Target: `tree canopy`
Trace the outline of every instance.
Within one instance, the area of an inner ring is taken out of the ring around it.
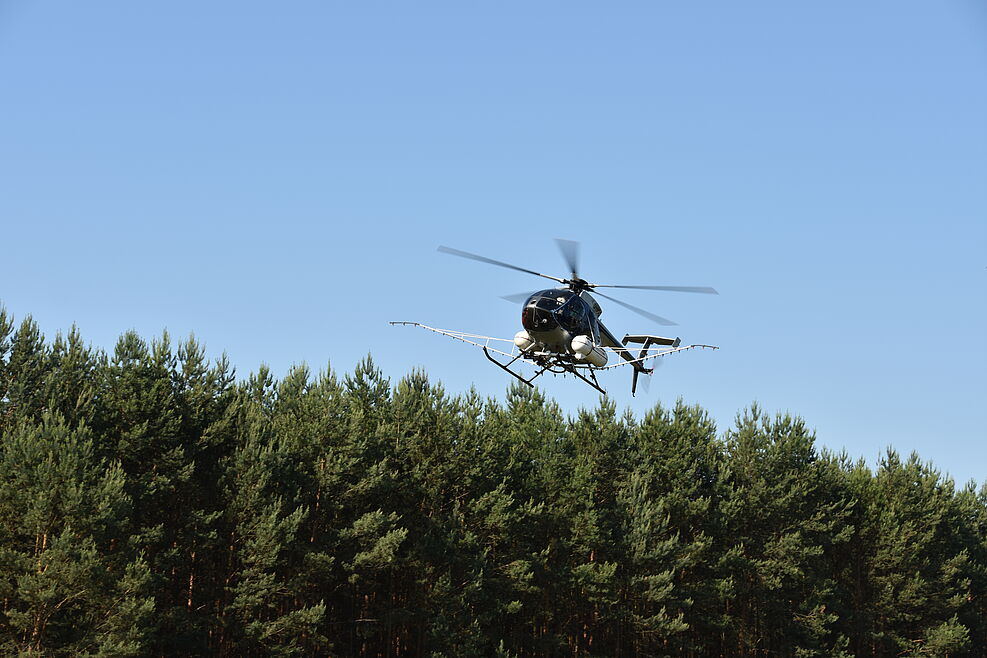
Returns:
[[[210,363],[194,338],[174,345],[166,333],[152,341],[125,332],[110,355],[86,345],[76,329],[47,341],[31,317],[17,323],[0,308],[0,653],[6,655],[437,656],[982,656],[987,645],[987,487],[959,486],[918,457],[889,450],[876,466],[819,448],[804,420],[751,406],[721,433],[704,410],[694,405],[656,406],[641,419],[618,411],[610,399],[570,416],[539,390],[512,384],[503,402],[468,392],[452,394],[418,370],[393,383],[368,359],[343,376],[296,366],[281,380],[264,368],[238,379],[225,357]]]

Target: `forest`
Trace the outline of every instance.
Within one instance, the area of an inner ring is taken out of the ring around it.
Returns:
[[[367,358],[346,375],[296,366],[279,380],[264,367],[240,377],[225,356],[211,361],[193,337],[173,345],[167,333],[150,340],[125,332],[110,353],[89,346],[76,328],[47,339],[30,316],[19,321],[0,309],[0,655],[89,656],[977,656],[987,653],[987,486],[957,485],[915,454],[903,457],[890,448],[875,464],[820,448],[806,420],[750,407],[739,412],[732,428],[718,428],[699,405],[658,405],[638,419],[603,397],[596,408],[567,413],[540,391],[513,384],[501,400],[448,391],[418,370],[393,382]]]

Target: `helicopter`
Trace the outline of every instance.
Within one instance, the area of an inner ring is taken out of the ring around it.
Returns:
[[[534,380],[546,373],[573,375],[601,393],[606,394],[597,377],[597,372],[623,367],[632,368],[631,394],[636,394],[639,375],[653,375],[656,359],[674,353],[695,349],[719,349],[712,345],[701,344],[681,345],[681,339],[647,334],[626,334],[621,341],[599,320],[603,310],[594,295],[606,299],[661,325],[674,326],[675,322],[599,292],[597,288],[619,288],[706,294],[719,294],[714,288],[701,286],[654,286],[593,284],[579,276],[579,242],[556,238],[556,243],[571,273],[569,278],[557,277],[446,246],[438,246],[439,252],[523,272],[558,282],[563,286],[503,297],[510,302],[522,302],[521,327],[512,340],[437,328],[411,321],[391,321],[391,325],[415,326],[480,347],[488,360],[532,388]],[[520,362],[534,366],[535,374],[527,378],[511,367]]]

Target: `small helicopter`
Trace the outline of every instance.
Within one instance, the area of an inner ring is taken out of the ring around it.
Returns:
[[[495,364],[529,386],[544,373],[571,374],[606,395],[596,376],[596,372],[629,365],[632,369],[632,396],[636,393],[639,374],[650,375],[654,372],[654,360],[672,353],[693,349],[719,349],[713,345],[697,344],[682,346],[680,339],[646,334],[627,334],[619,341],[599,319],[603,311],[592,294],[607,299],[661,325],[674,326],[672,321],[599,292],[596,288],[621,288],[708,294],[719,294],[712,287],[613,285],[592,284],[578,275],[579,242],[557,238],[556,242],[571,273],[569,279],[552,276],[475,254],[444,246],[437,247],[440,252],[523,272],[555,281],[565,286],[504,297],[509,302],[523,302],[521,317],[522,329],[511,340],[436,328],[416,322],[394,320],[389,324],[415,326],[481,347],[486,357]],[[535,366],[535,374],[527,378],[511,368],[517,361]],[[642,347],[635,354],[630,347],[631,343]],[[622,359],[610,364],[611,354]],[[502,363],[492,353],[510,360]]]

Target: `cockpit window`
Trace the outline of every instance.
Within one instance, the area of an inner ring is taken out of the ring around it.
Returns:
[[[540,318],[545,319],[550,325],[561,326],[572,335],[590,335],[595,342],[599,342],[599,331],[595,317],[584,301],[571,291],[563,289],[549,289],[535,293],[526,300],[523,318],[528,323],[524,326],[530,329],[541,328],[544,324],[536,319]],[[555,318],[548,322],[548,317]]]
[[[557,308],[570,299],[573,295],[570,291],[564,290],[546,290],[538,292],[527,300],[526,305],[536,304],[539,308],[543,308],[547,310]]]

